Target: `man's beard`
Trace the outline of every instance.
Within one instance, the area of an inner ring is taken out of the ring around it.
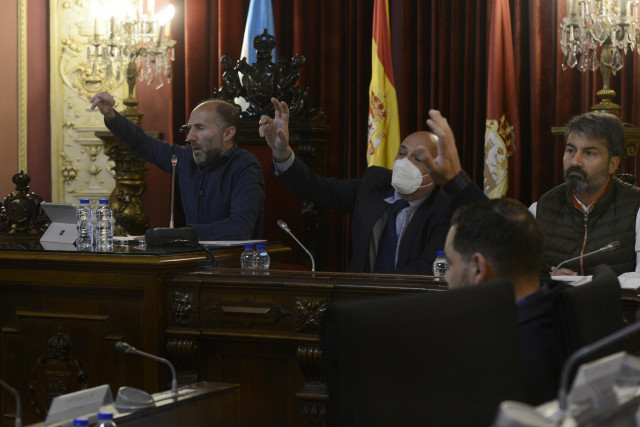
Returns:
[[[193,159],[198,166],[205,169],[217,159],[221,157],[222,151],[220,146],[222,139],[222,133],[221,130],[217,136],[217,141],[210,138],[196,144],[199,149],[198,152],[192,151]],[[192,142],[192,150],[194,145]]]
[[[576,166],[571,166],[565,171],[564,176],[566,184],[575,194],[579,195],[590,196],[597,193],[606,183],[609,177],[609,172],[605,169],[590,177],[589,177],[585,171]]]
[[[192,152],[195,163],[199,166],[203,168],[207,167],[217,159],[221,156],[220,149],[209,149],[207,150],[200,150],[196,155],[196,152]]]

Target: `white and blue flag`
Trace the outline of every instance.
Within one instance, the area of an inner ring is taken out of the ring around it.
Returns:
[[[268,33],[275,38],[275,26],[272,7],[271,0],[251,0],[248,13],[240,58],[244,57],[247,58],[247,62],[250,66],[256,62],[256,51],[253,46],[253,38],[258,35],[262,34],[266,27]],[[273,49],[272,56],[273,63],[277,62],[276,48]]]

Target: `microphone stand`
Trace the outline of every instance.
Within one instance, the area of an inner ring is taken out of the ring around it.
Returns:
[[[16,427],[22,427],[21,412],[21,401],[20,396],[16,389],[11,386],[1,379],[0,380],[0,386],[6,390],[13,395],[16,401],[16,413],[14,425]]]
[[[620,241],[614,241],[599,249],[592,252],[574,257],[563,261],[556,266],[552,272],[550,276],[554,276],[557,271],[561,266],[565,265],[570,262],[574,261],[602,252],[617,249],[620,245]]]
[[[190,243],[198,243],[199,238],[198,234],[194,229],[187,227],[174,228],[174,204],[175,182],[175,177],[177,161],[177,156],[173,155],[171,159],[172,170],[171,193],[170,216],[169,228],[158,228],[150,229],[145,232],[145,240],[149,248],[158,247],[163,247],[171,245],[179,245],[185,242]],[[207,251],[211,258],[211,253]]]
[[[171,391],[172,397],[178,397],[177,386],[177,378],[175,370],[172,363],[169,360],[138,350],[127,343],[122,341],[118,341],[115,345],[116,349],[125,353],[130,353],[149,358],[158,362],[165,364],[170,368],[172,376]]]
[[[291,231],[288,225],[282,220],[278,220],[277,222],[278,226],[290,235],[306,253],[307,253],[311,260],[312,266],[311,271],[314,272],[315,270],[315,261],[313,256],[309,250],[301,243]]]

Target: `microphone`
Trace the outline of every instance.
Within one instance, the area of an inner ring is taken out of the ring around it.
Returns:
[[[177,163],[177,156],[173,155],[171,159],[172,171],[171,191],[170,210],[170,222],[168,228],[158,228],[150,229],[145,232],[145,240],[149,248],[159,247],[163,247],[175,245],[181,245],[198,244],[199,238],[197,231],[189,227],[174,228],[174,204],[175,182],[175,170]]]
[[[13,395],[16,401],[16,413],[14,425],[16,427],[22,427],[21,414],[21,401],[20,396],[16,389],[7,384],[7,383],[0,378],[0,386],[6,390]]]
[[[594,251],[584,254],[580,255],[576,257],[565,260],[558,264],[554,269],[551,274],[551,276],[554,276],[557,270],[562,266],[570,262],[592,255],[602,252],[617,249],[621,245],[619,241],[612,241],[612,242]]]
[[[292,232],[287,224],[287,223],[280,219],[277,222],[278,226],[292,237],[305,252],[307,253],[311,260],[312,266],[311,271],[314,272],[315,270],[315,261],[313,256],[309,250],[298,240]]]
[[[170,369],[172,374],[171,393],[172,397],[178,397],[177,386],[177,380],[176,373],[174,367],[170,361],[164,358],[157,356],[138,350],[127,343],[122,341],[115,342],[115,349],[124,353],[130,353],[149,358],[158,362],[166,364]]]
[[[171,159],[172,169],[171,195],[170,208],[170,221],[169,228],[172,229],[174,228],[174,203],[175,181],[175,171],[177,163],[177,156],[174,154]]]

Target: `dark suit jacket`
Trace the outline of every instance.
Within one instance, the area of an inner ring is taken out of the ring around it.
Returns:
[[[325,207],[353,213],[352,227],[352,242],[353,252],[349,267],[350,272],[370,272],[372,268],[369,255],[369,250],[374,228],[379,219],[386,213],[391,205],[383,200],[392,195],[394,190],[391,184],[392,171],[381,167],[368,167],[360,179],[344,180],[317,175],[297,157],[292,166],[278,176],[289,189],[298,197]],[[405,231],[400,244],[395,273],[432,275],[432,265],[438,250],[442,250],[450,224],[450,218],[455,207],[484,197],[479,189],[471,184],[477,190],[463,191],[451,199],[437,186],[422,204],[418,207]]]
[[[517,303],[518,322],[525,375],[526,402],[533,405],[537,405],[555,399],[557,395],[560,374],[562,367],[558,338],[554,330],[552,308],[557,298],[567,287],[566,283],[549,280],[541,286],[541,290],[526,297]]]

